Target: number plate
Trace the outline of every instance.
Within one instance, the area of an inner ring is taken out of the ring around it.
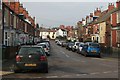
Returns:
[[[25,66],[36,66],[36,64],[25,64]]]
[[[92,51],[90,52],[97,52],[94,50]]]

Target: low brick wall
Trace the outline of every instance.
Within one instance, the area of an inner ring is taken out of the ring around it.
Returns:
[[[103,43],[101,46],[101,52],[104,56],[117,57],[118,57],[119,54],[120,56],[119,52],[120,54],[120,48],[116,47],[106,47]]]

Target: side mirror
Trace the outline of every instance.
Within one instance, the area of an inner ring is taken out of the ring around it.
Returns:
[[[18,55],[18,52],[16,52],[16,55]]]

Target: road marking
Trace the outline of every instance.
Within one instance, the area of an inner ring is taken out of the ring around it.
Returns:
[[[67,55],[66,55],[66,57],[71,57]]]
[[[48,76],[45,78],[58,78],[58,76]]]
[[[65,76],[60,76],[63,77],[68,77],[72,75],[63,75]]]
[[[90,58],[93,59],[105,61],[119,61],[117,59],[115,60],[112,58],[100,59],[102,58]]]
[[[76,74],[76,76],[81,76],[81,74]]]
[[[96,58],[92,58],[90,59],[101,60],[106,60],[104,59]]]
[[[0,71],[0,76],[3,75],[11,74],[15,72],[5,71]]]
[[[62,51],[61,51],[64,55],[66,53]]]
[[[117,72],[119,71],[115,71],[113,72]]]
[[[84,63],[85,62],[87,61],[80,61]]]
[[[80,74],[83,75],[89,75],[87,74]]]
[[[69,55],[65,54],[66,53],[62,51],[60,52],[66,56],[67,57],[71,57]]]
[[[99,72],[93,72],[95,73],[90,73],[91,75],[100,74]]]
[[[105,73],[111,73],[111,71],[105,71],[107,72],[102,72]]]

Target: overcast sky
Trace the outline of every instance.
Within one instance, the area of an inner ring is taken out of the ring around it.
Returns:
[[[42,25],[42,24],[47,27],[58,27],[59,25],[63,25],[61,24],[68,26],[66,25],[75,26],[78,20],[79,22],[81,19],[86,17],[86,15],[88,15],[94,11],[97,7],[101,8],[102,11],[106,9],[107,9],[108,3],[110,2],[22,2],[25,9],[26,7],[28,11],[31,16],[35,16],[36,18],[36,22],[40,24],[38,25]],[[113,0],[115,1],[117,0]]]

